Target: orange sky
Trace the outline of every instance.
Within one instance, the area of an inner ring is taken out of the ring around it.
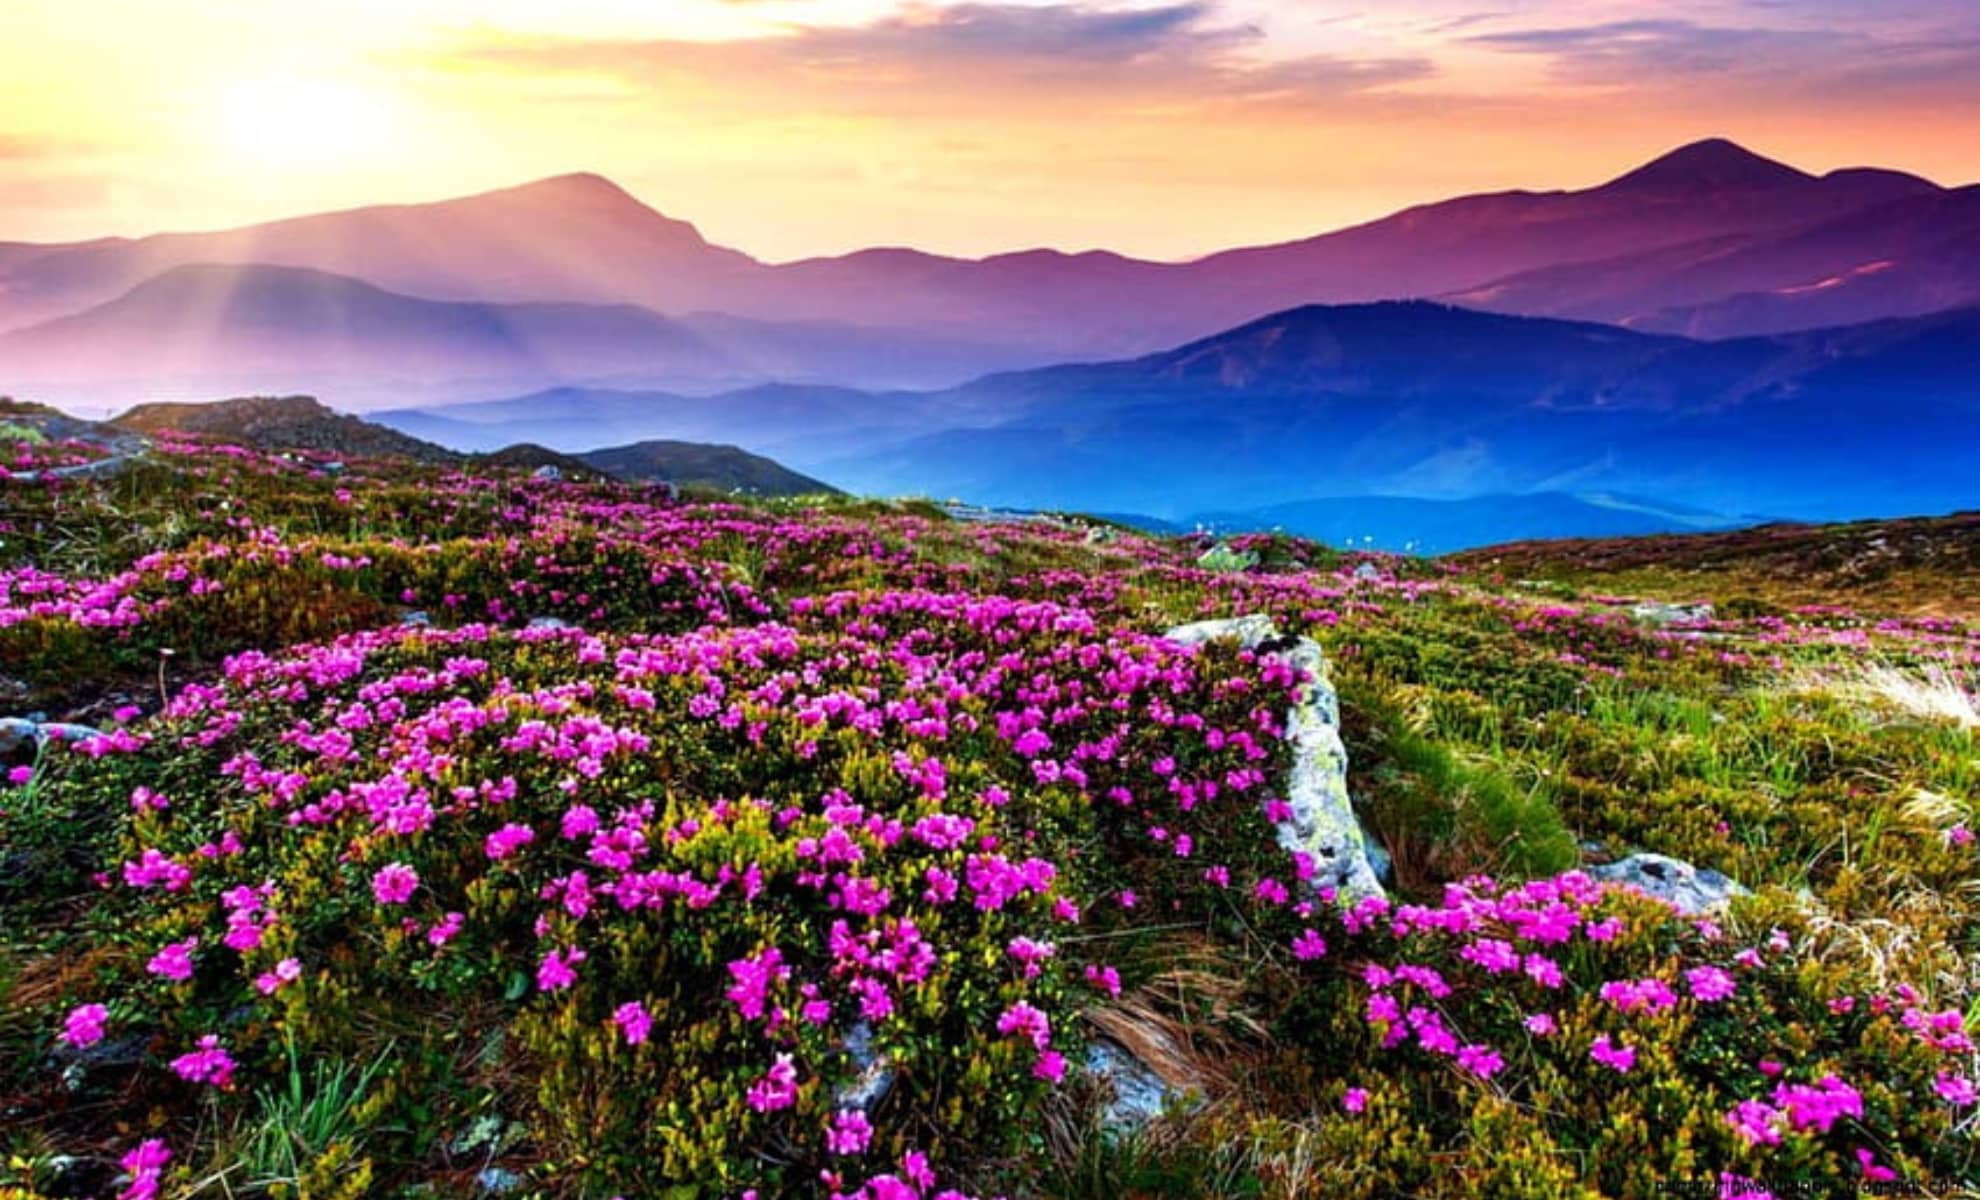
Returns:
[[[1566,0],[1216,0],[945,3],[934,0],[310,0],[10,0],[0,7],[0,240],[53,240],[234,224],[323,208],[452,195],[576,169],[601,172],[716,240],[776,260],[887,243],[974,254],[1033,245],[1104,247],[1161,258],[1299,236],[1467,190],[1586,186],[1681,142],[1719,133],[1810,170],[1873,162],[1959,183],[1980,179],[1980,5],[1968,0],[1678,0],[1656,4]]]

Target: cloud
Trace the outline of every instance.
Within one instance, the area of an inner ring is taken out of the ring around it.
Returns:
[[[1540,28],[1475,35],[1465,39],[1469,43],[1505,50],[1549,55],[1564,74],[1601,79],[1650,79],[1658,72],[1713,73],[1779,65],[1775,55],[1785,54],[1794,58],[1827,54],[1861,41],[1860,35],[1823,31],[1708,26],[1677,19],[1638,19],[1582,26]]]
[[[1502,31],[1468,36],[1465,43],[1508,52],[1543,55],[1563,81],[1650,90],[1701,88],[1716,97],[1715,82],[1750,99],[1784,98],[1813,99],[1826,105],[1857,102],[1907,102],[1932,96],[1980,97],[1980,23],[1902,31],[1834,26],[1711,25],[1684,19],[1660,18]]]
[[[1122,112],[1334,100],[1433,75],[1431,60],[1420,55],[1271,58],[1258,25],[1222,22],[1208,2],[1128,9],[1080,4],[915,4],[888,16],[854,26],[790,25],[779,35],[727,41],[550,39],[485,34],[467,41],[456,54],[461,60],[531,73],[552,72],[610,77],[628,90],[649,91],[698,86],[720,104],[809,104],[834,113],[932,115],[965,109],[1020,114],[1070,102]]]

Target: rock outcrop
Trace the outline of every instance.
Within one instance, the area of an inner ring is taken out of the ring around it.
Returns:
[[[1351,904],[1366,896],[1384,894],[1370,841],[1353,811],[1346,783],[1347,755],[1340,736],[1338,698],[1327,676],[1325,654],[1312,639],[1282,635],[1268,617],[1255,614],[1239,618],[1199,622],[1171,629],[1164,636],[1169,640],[1193,646],[1225,638],[1297,669],[1308,679],[1286,717],[1286,736],[1293,750],[1293,762],[1283,789],[1293,815],[1276,826],[1279,844],[1289,851],[1309,853],[1315,866],[1314,887],[1334,887],[1342,904]]]
[[[1734,897],[1748,894],[1748,889],[1716,870],[1696,868],[1691,863],[1646,851],[1611,863],[1594,865],[1586,868],[1589,876],[1605,883],[1634,888],[1653,898],[1667,902],[1683,915],[1694,916],[1724,909]]]

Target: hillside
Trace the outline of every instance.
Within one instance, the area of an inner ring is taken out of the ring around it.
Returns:
[[[640,482],[657,481],[769,496],[835,492],[829,485],[788,470],[775,461],[726,445],[652,441],[571,455],[531,443],[513,443],[482,453],[462,453],[354,416],[334,412],[310,396],[248,397],[205,403],[156,403],[141,405],[113,419],[112,426],[136,434],[182,433],[274,451],[303,451],[341,458],[388,458],[473,469],[502,468],[528,471],[550,468],[576,482],[613,478]]]
[[[1330,496],[1385,495],[1435,500],[1559,492],[1634,496],[1664,513],[1697,512],[1705,525],[1738,523],[1744,513],[1819,519],[1953,509],[1972,502],[1966,482],[1980,466],[1980,448],[1969,435],[1980,404],[1980,308],[1770,337],[1707,343],[1590,323],[1514,317],[1425,302],[1295,308],[1168,351],[1133,359],[994,374],[948,391],[872,393],[830,388],[768,387],[707,396],[560,388],[499,401],[379,413],[381,422],[452,446],[481,447],[519,436],[575,452],[592,439],[680,438],[745,444],[862,494],[922,494],[1018,508],[1127,512],[1178,522],[1205,513],[1246,513]]]
[[[1531,493],[1438,500],[1388,496],[1344,496],[1302,500],[1245,511],[1197,513],[1182,524],[1236,532],[1277,531],[1331,545],[1431,556],[1523,538],[1563,539],[1608,537],[1718,528],[1756,523],[1750,518],[1670,508],[1642,500],[1602,494]]]
[[[515,469],[535,472],[549,468],[562,477],[578,481],[609,478],[609,473],[601,471],[575,456],[558,452],[536,444],[524,442],[509,445],[487,453],[467,455],[468,460],[478,467]]]
[[[1343,553],[1287,537],[1157,539],[1071,521],[953,520],[929,504],[673,500],[657,489],[356,457],[334,479],[282,455],[186,446],[118,477],[2,479],[11,529],[0,545],[0,690],[14,716],[0,723],[0,1104],[8,1115],[0,1187],[31,1196],[192,1193],[216,1177],[265,1194],[808,1195],[824,1173],[843,1195],[1080,1198],[1135,1180],[1187,1197],[1420,1197],[1648,1195],[1669,1178],[1764,1178],[1777,1193],[1822,1191],[1873,1166],[1939,1197],[1980,1186],[1972,1138],[1971,955],[1980,942],[1972,767],[1980,625],[1906,612],[1866,577],[1844,603],[1798,610],[1757,595],[1676,620],[1602,585],[1606,551],[1557,548],[1590,571],[1577,587],[1473,565]],[[1845,534],[1966,550],[1933,562],[1949,596],[1980,594],[1966,519]],[[1701,540],[1618,543],[1702,564]],[[6,461],[39,460],[50,446],[11,442]]]
[[[208,403],[154,403],[139,405],[114,418],[110,424],[137,434],[154,435],[170,432],[195,434],[270,450],[305,450],[350,457],[398,457],[435,464],[457,461],[460,456],[443,448],[345,414],[335,413],[310,396],[244,397]]]
[[[831,486],[792,471],[767,458],[745,452],[734,446],[656,440],[590,451],[579,456],[582,461],[616,478],[638,482],[664,482],[760,496],[788,496],[837,493]]]
[[[1716,339],[1858,323],[1868,317],[1903,317],[1980,303],[1980,185],[1906,195],[1823,221],[1762,236],[1716,237],[1597,261],[1556,266],[1499,280],[1448,297],[1457,302],[1503,312],[1607,321],[1637,329]]]
[[[1573,489],[1648,497],[1661,506],[1727,514],[1762,512],[1817,518],[1954,509],[1967,501],[1980,450],[1969,434],[1980,411],[1980,309],[1792,335],[1714,343],[1633,334],[1607,326],[1499,316],[1415,302],[1293,310],[1163,354],[1125,361],[993,376],[929,400],[931,409],[960,412],[950,428],[824,461],[795,460],[863,492],[961,495],[989,504],[1139,512],[1170,519],[1194,512],[1248,510],[1325,495],[1390,494],[1435,499]]]
[[[1980,596],[1965,583],[1980,572],[1980,513],[1968,511],[1941,517],[1820,524],[1772,523],[1738,531],[1674,534],[1652,537],[1527,540],[1487,546],[1452,555],[1451,561],[1471,570],[1638,591],[1680,600],[1707,593],[1721,597],[1768,597],[1782,604],[1824,605],[1874,596],[1883,606],[1921,613],[1942,613],[1970,620],[1980,618]]]

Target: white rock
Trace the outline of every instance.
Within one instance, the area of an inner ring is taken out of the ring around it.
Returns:
[[[1293,763],[1284,787],[1293,816],[1276,826],[1279,844],[1289,851],[1309,853],[1315,866],[1314,887],[1335,887],[1340,904],[1351,905],[1368,896],[1385,894],[1370,850],[1371,843],[1353,810],[1346,783],[1347,755],[1339,733],[1338,697],[1328,679],[1324,654],[1313,639],[1284,637],[1266,615],[1253,614],[1242,617],[1193,623],[1169,630],[1166,639],[1192,646],[1225,638],[1300,670],[1308,680],[1287,716],[1287,738],[1293,748]]]
[[[1716,870],[1698,868],[1684,861],[1653,853],[1639,853],[1611,863],[1589,866],[1586,872],[1590,877],[1613,885],[1629,887],[1671,904],[1683,915],[1694,916],[1724,909],[1734,897],[1749,894],[1748,889]]]

